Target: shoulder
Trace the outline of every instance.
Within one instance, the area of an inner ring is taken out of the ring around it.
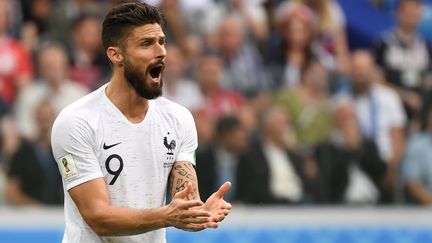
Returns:
[[[395,29],[391,29],[386,31],[380,34],[377,42],[378,43],[384,46],[391,45],[399,44],[398,37]]]
[[[296,93],[292,90],[287,89],[283,89],[279,91],[278,91],[275,96],[274,101],[279,104],[285,104],[290,103],[290,99],[291,100],[294,98],[295,94]]]
[[[397,39],[394,28],[390,30],[387,30],[381,33],[376,37],[374,38],[373,43],[373,49],[376,50],[380,50],[382,51],[386,49],[390,45],[395,45],[396,42],[397,44]]]
[[[38,80],[34,80],[36,81],[32,82],[27,86],[19,93],[18,100],[22,99],[27,100],[32,100],[32,98],[41,96],[45,96],[48,91],[48,87],[45,83],[44,81]]]
[[[83,128],[91,126],[94,126],[99,118],[100,108],[100,89],[86,95],[67,106],[60,112],[54,123],[53,128],[70,129],[76,127]]]
[[[384,85],[380,84],[375,84],[373,87],[373,92],[377,94],[377,97],[381,98],[383,100],[390,101],[397,101],[400,99],[397,93],[392,89]]]
[[[13,50],[19,52],[27,54],[23,45],[17,40],[13,38],[9,38],[7,44],[8,42],[9,47]]]

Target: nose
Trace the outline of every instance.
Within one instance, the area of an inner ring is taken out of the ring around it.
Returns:
[[[156,54],[158,59],[165,59],[166,55],[166,52],[165,45],[161,44],[158,43],[156,46]]]

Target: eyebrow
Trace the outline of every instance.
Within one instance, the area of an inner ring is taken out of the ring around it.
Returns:
[[[140,36],[139,41],[149,40],[158,39],[164,39],[167,37],[164,35],[161,35],[157,36],[147,36],[141,37]]]

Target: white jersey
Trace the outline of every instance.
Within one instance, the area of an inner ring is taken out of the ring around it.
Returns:
[[[168,178],[174,161],[187,161],[195,165],[194,151],[197,147],[197,134],[192,115],[187,109],[162,97],[149,101],[149,108],[143,121],[137,124],[132,123],[110,102],[105,93],[106,84],[97,90],[66,107],[59,115],[54,124],[52,132],[52,149],[62,175],[65,192],[74,187],[93,179],[103,177],[107,185],[110,203],[116,206],[137,209],[144,209],[157,208],[164,205]],[[99,237],[84,221],[69,193],[65,193],[65,231],[63,243],[136,242],[161,243],[165,242],[165,228],[133,236],[109,237]]]

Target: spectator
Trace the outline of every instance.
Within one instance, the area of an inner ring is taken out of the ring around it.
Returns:
[[[349,53],[345,28],[346,23],[345,16],[341,8],[337,2],[333,0],[299,0],[303,3],[310,7],[314,11],[317,16],[317,20],[319,24],[318,37],[320,45],[323,46],[326,51],[336,58],[337,66],[337,70],[342,73],[348,73],[349,69]]]
[[[303,68],[302,80],[298,87],[291,89],[286,89],[282,90],[276,94],[276,102],[284,107],[288,112],[291,117],[297,145],[304,147],[313,146],[318,144],[326,140],[331,131],[330,108],[328,93],[328,74],[324,67],[317,61],[313,60]]]
[[[294,152],[290,148],[290,139],[291,135],[289,118],[285,109],[276,107],[272,108],[265,112],[262,118],[261,127],[262,137],[259,142],[252,144],[240,158],[237,173],[237,191],[238,199],[242,202],[250,204],[301,203],[306,197],[307,192],[306,188],[307,184],[304,169],[304,161]]]
[[[110,72],[109,63],[105,53],[102,50],[102,46],[100,37],[101,35],[101,22],[98,17],[91,15],[84,15],[75,20],[72,27],[72,42],[70,46],[71,67],[70,72],[71,79],[86,87],[90,90],[94,90],[107,81],[106,79]]]
[[[187,30],[190,34],[204,36],[213,33],[217,29],[217,25],[223,20],[226,15],[234,15],[240,19],[241,24],[247,35],[252,41],[264,41],[267,36],[268,30],[266,14],[260,0],[230,0],[226,1],[204,0],[183,0],[179,1],[175,0],[145,0],[145,2],[153,5],[160,6],[166,14],[168,22],[173,24],[180,29],[183,33]],[[175,27],[170,29],[176,29]],[[198,19],[201,21],[196,21]]]
[[[270,49],[267,55],[269,67],[277,83],[276,87],[283,87],[294,88],[300,83],[301,77],[301,70],[313,59],[319,60],[319,62],[329,70],[332,70],[334,66],[334,61],[316,42],[316,36],[317,22],[316,17],[309,7],[301,4],[287,2],[280,5],[276,11],[276,25],[281,42],[275,50]]]
[[[235,116],[228,116],[218,120],[216,127],[216,141],[214,145],[205,147],[197,151],[196,156],[197,161],[200,161],[196,167],[200,191],[202,200],[206,200],[220,183],[227,180],[232,182],[232,187],[230,191],[225,194],[224,198],[231,201],[237,198],[236,191],[237,179],[236,175],[238,163],[238,155],[247,147],[248,143],[247,141],[248,135],[241,123]]]
[[[37,59],[40,77],[38,81],[34,82],[23,90],[16,102],[15,111],[18,127],[23,136],[27,138],[34,138],[36,130],[36,122],[33,115],[37,105],[43,100],[48,100],[55,109],[56,114],[62,109],[77,99],[83,96],[88,92],[86,88],[78,84],[71,82],[68,76],[68,61],[67,54],[63,48],[57,44],[48,44],[41,49]]]
[[[226,16],[220,23],[217,30],[216,49],[222,56],[224,59],[225,72],[226,76],[223,83],[224,87],[241,93],[245,96],[251,98],[255,97],[265,90],[271,87],[270,81],[266,75],[261,56],[254,46],[248,45],[245,41],[245,34],[239,20],[233,16]]]
[[[57,41],[63,43],[67,43],[71,40],[71,35],[70,31],[73,26],[73,22],[78,19],[82,16],[88,15],[101,17],[105,14],[107,9],[106,6],[107,2],[113,2],[113,0],[106,1],[94,0],[67,0],[65,1],[55,1],[55,7],[50,15],[49,22],[49,34],[50,40]]]
[[[186,77],[186,73],[187,63],[185,63],[185,56],[182,50],[176,45],[171,44],[166,46],[167,53],[169,53],[166,59],[166,67],[164,71],[164,77],[163,95],[167,98],[186,107],[187,108],[192,111],[196,110],[203,100],[201,93],[198,86],[195,81],[191,80]]]
[[[320,201],[324,203],[376,204],[382,200],[382,187],[386,170],[386,165],[379,155],[375,142],[362,137],[355,111],[354,105],[350,99],[337,98],[334,109],[333,116],[334,129],[328,142],[320,145],[316,151],[316,157],[318,162],[321,180]]]
[[[223,74],[223,64],[220,57],[213,55],[206,55],[201,57],[196,70],[196,79],[204,99],[202,104],[194,114],[198,135],[200,138],[200,144],[204,144],[209,142],[213,139],[214,124],[217,120],[225,116],[235,114],[238,110],[245,105],[245,99],[238,93],[234,91],[223,89],[220,82]]]
[[[63,191],[61,177],[57,169],[57,165],[51,151],[50,140],[51,128],[55,118],[56,112],[49,102],[43,101],[37,105],[35,113],[37,124],[37,140],[32,141],[28,140],[22,140],[16,151],[12,156],[9,162],[6,187],[6,199],[10,204],[18,206],[34,206],[44,204],[50,205],[63,203]]]
[[[16,150],[19,144],[18,134],[15,128],[14,124],[14,120],[7,114],[3,114],[0,119],[0,179],[0,205],[6,202],[5,193],[5,189],[7,176],[8,162],[13,154]]]
[[[425,77],[427,73],[432,71],[432,51],[425,40],[418,33],[417,29],[421,16],[421,0],[400,0],[397,9],[397,26],[379,39],[374,48],[375,56],[378,65],[383,69],[386,81],[398,92],[404,103],[408,116],[413,123],[414,128],[418,127],[419,120],[423,106],[422,96],[423,94]]]
[[[206,32],[202,33],[207,35],[209,41],[212,42],[213,34],[217,28],[219,23],[227,16],[233,16],[238,20],[245,35],[245,41],[249,44],[253,44],[258,45],[264,41],[265,41],[268,36],[268,29],[266,12],[260,0],[257,1],[253,0],[229,0],[227,1],[215,1],[216,4],[207,8],[205,13],[205,17],[201,25]]]
[[[185,21],[185,17],[186,16],[182,15],[181,6],[182,1],[174,0],[163,0],[161,1],[157,1],[160,9],[163,12],[168,24],[166,27],[166,33],[167,39],[171,40],[176,43],[184,47],[185,42],[187,38],[187,30]],[[200,20],[196,22],[201,22]]]
[[[49,20],[52,12],[54,8],[54,0],[18,0],[16,4],[20,5],[20,13],[15,14],[15,16],[19,16],[18,18],[22,17],[22,24],[20,27],[16,28],[19,32],[21,42],[25,49],[29,53],[33,56],[37,51],[39,44],[45,40],[49,38]]]
[[[21,3],[21,7],[22,13],[23,23],[28,23],[30,22],[36,25],[37,32],[43,35],[48,32],[49,24],[49,19],[54,8],[54,0],[19,0]]]
[[[10,17],[11,7],[9,0],[2,0],[0,3],[0,60],[2,60],[2,64],[0,67],[0,99],[7,104],[10,105],[14,102],[16,95],[30,83],[33,74],[31,58],[20,42],[12,37],[7,33],[8,29]]]
[[[398,169],[398,164],[404,151],[404,128],[406,120],[401,101],[397,94],[389,88],[378,83],[379,79],[378,73],[372,56],[366,51],[360,50],[353,53],[352,62],[352,71],[353,87],[355,99],[356,112],[362,133],[365,138],[375,141],[378,147],[381,159],[385,161],[387,165],[386,182],[387,189],[393,189],[396,182]]]
[[[432,108],[428,112],[427,127],[425,131],[412,135],[409,139],[405,156],[402,166],[402,171],[408,198],[412,199],[416,203],[423,205],[432,205],[432,183],[430,179],[432,174],[432,152],[431,148],[432,142]]]

